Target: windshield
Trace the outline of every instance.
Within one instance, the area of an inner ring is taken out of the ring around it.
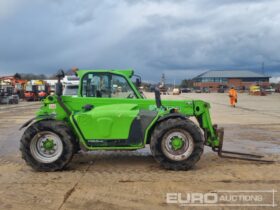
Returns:
[[[38,91],[45,91],[45,85],[38,85]]]
[[[126,79],[122,76],[120,75],[101,73],[89,73],[83,78],[82,85],[83,85],[82,94],[83,97],[88,97],[109,98],[136,98],[136,96],[133,90],[130,86]]]
[[[63,95],[70,96],[77,96],[78,94],[78,85],[66,85],[64,88]]]
[[[25,91],[32,91],[32,85],[27,85],[25,89],[27,90]]]

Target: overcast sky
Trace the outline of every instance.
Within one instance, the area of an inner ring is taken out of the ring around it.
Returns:
[[[151,81],[159,81],[162,72],[166,74],[168,81],[178,81],[186,77],[190,77],[209,69],[254,69],[259,72],[264,61],[265,72],[270,75],[280,75],[280,0],[274,0],[118,0],[70,0],[0,0],[0,76],[17,72],[26,72],[52,74],[59,68],[70,69],[73,65],[83,69],[98,69],[102,68],[119,69],[132,68],[146,80]]]

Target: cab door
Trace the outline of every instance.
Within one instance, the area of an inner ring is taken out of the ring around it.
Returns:
[[[100,140],[121,139],[125,140],[128,139],[129,134],[132,122],[137,116],[139,112],[138,106],[133,104],[117,104],[113,105],[108,105],[97,107],[89,111],[80,113],[75,115],[75,119],[85,139],[90,140],[96,139]]]
[[[129,103],[128,101],[137,97],[127,81],[126,78],[120,75],[110,73],[94,72],[89,72],[82,80],[82,85],[81,96],[86,99],[85,101],[92,106],[92,110],[82,110],[74,115],[74,119],[81,132],[86,140],[94,141],[107,140],[128,140],[130,129],[134,120],[136,119],[139,113],[139,108],[137,104]],[[115,101],[110,104],[111,100]],[[115,103],[117,99],[118,103]]]

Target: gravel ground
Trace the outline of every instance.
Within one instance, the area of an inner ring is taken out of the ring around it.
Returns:
[[[222,159],[206,148],[205,153],[194,169],[189,171],[168,171],[159,167],[152,157],[148,147],[142,150],[125,152],[82,152],[76,155],[67,170],[59,172],[47,173],[36,172],[26,165],[19,152],[19,141],[22,134],[18,129],[22,123],[31,118],[39,107],[39,103],[29,102],[22,102],[18,105],[0,105],[0,209],[202,209],[198,207],[182,207],[177,204],[166,204],[166,193],[200,193],[215,192],[219,190],[280,190],[280,169],[279,165],[280,137],[280,95],[276,94],[261,97],[244,94],[240,94],[236,108],[231,108],[226,94],[215,93],[205,94],[188,93],[177,96],[167,95],[162,98],[175,99],[188,99],[192,98],[205,100],[211,103],[211,113],[213,122],[225,127],[225,148],[233,150],[254,153],[264,154],[266,158],[276,160],[274,164],[263,164],[236,160]],[[275,194],[275,203],[279,204],[280,199],[279,192]],[[264,202],[271,203],[271,196],[264,196]],[[154,94],[146,93],[148,98],[152,98]],[[218,209],[215,207],[204,207],[203,209]],[[255,209],[255,207],[242,207],[242,209]]]

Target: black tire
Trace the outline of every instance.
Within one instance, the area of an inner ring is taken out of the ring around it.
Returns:
[[[41,120],[43,121],[36,122],[27,128],[22,137],[20,143],[20,148],[22,155],[22,157],[26,162],[29,165],[36,171],[55,171],[64,169],[71,160],[73,156],[77,149],[76,147],[77,143],[75,138],[71,131],[65,123],[61,121],[49,120]],[[41,132],[49,132],[53,133],[59,137],[62,144],[63,145],[61,154],[55,161],[47,163],[39,161],[33,154],[31,150],[31,143],[33,138],[36,138],[36,135]]]
[[[155,160],[161,164],[164,168],[172,170],[187,170],[191,169],[200,158],[203,152],[204,144],[204,138],[201,131],[199,127],[192,122],[191,120],[187,119],[175,118],[171,118],[159,123],[155,128],[151,136],[151,141],[150,146],[152,154]],[[162,141],[166,142],[166,135],[167,135],[173,132],[180,132],[187,135],[191,137],[193,143],[192,151],[191,149],[190,154],[186,159],[180,160],[176,160],[169,158],[166,154],[165,144],[162,144]]]

